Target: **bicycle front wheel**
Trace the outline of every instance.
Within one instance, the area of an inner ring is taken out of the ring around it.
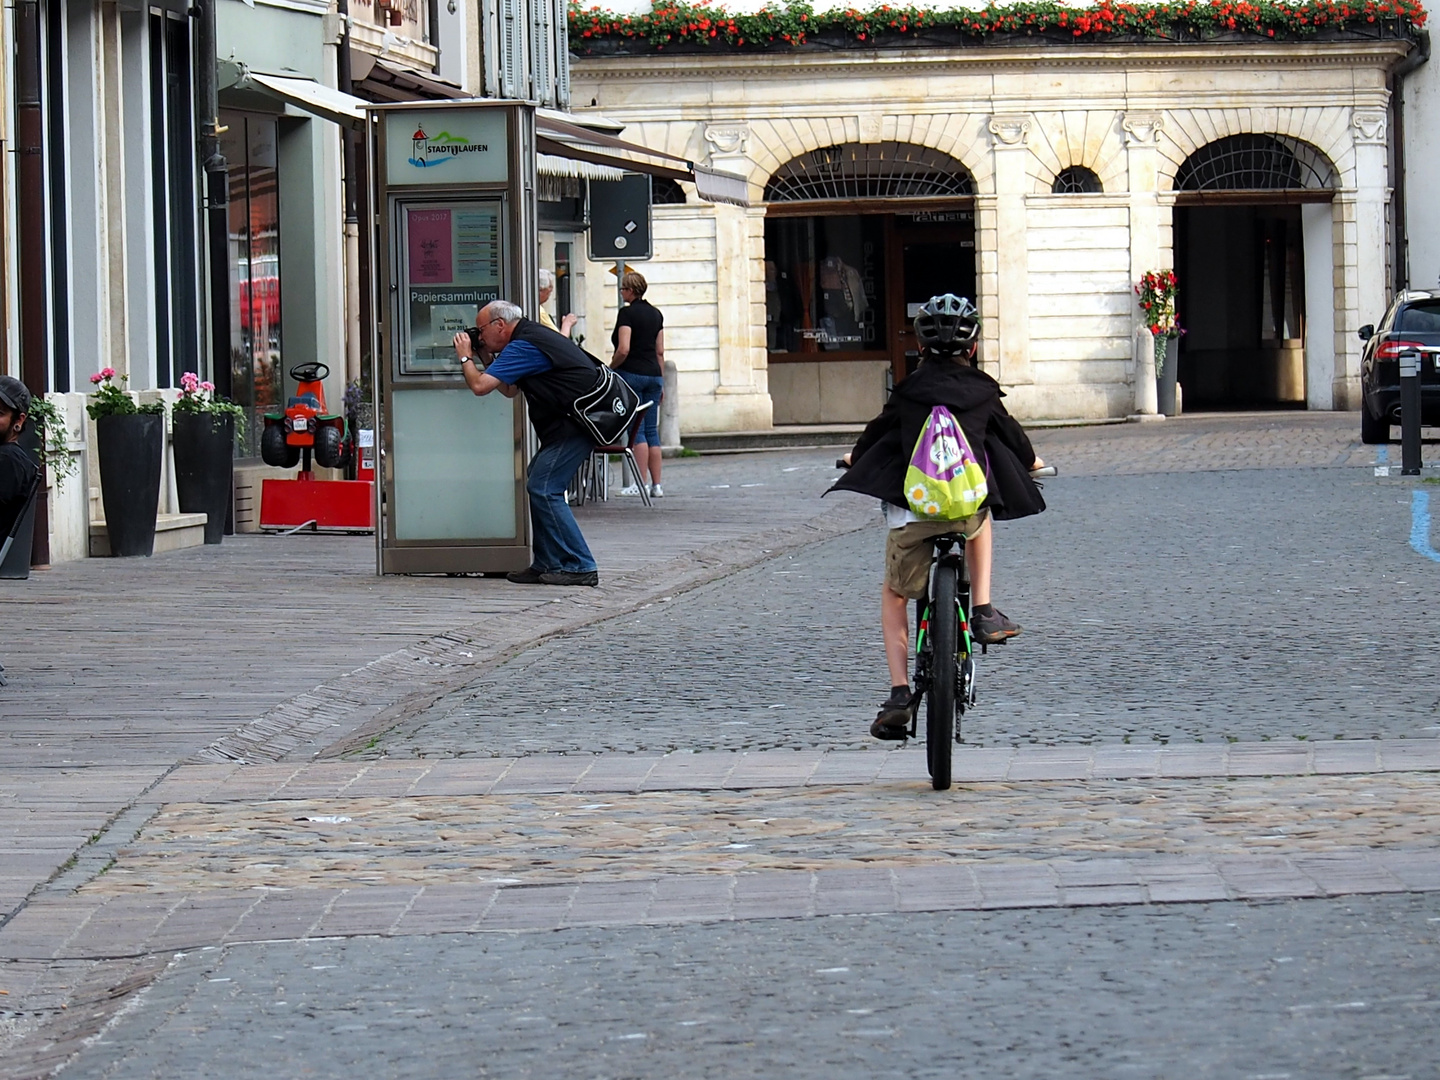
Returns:
[[[956,705],[958,632],[957,591],[958,587],[958,567],[943,563],[935,569],[929,631],[932,649],[930,686],[927,695],[927,723],[926,738],[927,760],[934,790],[945,790],[951,786],[951,758]]]

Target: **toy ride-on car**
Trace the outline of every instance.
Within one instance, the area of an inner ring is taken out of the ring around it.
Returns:
[[[289,373],[298,383],[295,394],[289,398],[284,412],[266,413],[261,441],[261,456],[266,465],[292,469],[304,456],[303,472],[310,472],[312,450],[316,464],[326,468],[340,468],[346,464],[350,455],[351,439],[344,416],[327,413],[322,380],[329,375],[328,366],[317,361],[293,366]]]

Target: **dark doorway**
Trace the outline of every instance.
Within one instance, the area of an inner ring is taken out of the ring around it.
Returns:
[[[1185,331],[1179,350],[1179,376],[1186,410],[1209,409],[1304,408],[1306,403],[1304,339],[1304,256],[1299,205],[1256,205],[1177,206],[1174,211],[1179,319]]]

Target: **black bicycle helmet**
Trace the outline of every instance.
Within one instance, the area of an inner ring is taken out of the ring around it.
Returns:
[[[960,351],[975,343],[980,327],[980,315],[970,299],[948,293],[932,297],[923,305],[914,320],[914,330],[920,342],[925,348],[946,351]]]

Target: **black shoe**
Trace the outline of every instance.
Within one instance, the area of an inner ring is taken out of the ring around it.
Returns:
[[[874,738],[885,740],[906,740],[911,718],[911,704],[912,696],[907,688],[893,690],[890,696],[881,707],[869,731]]]
[[[971,635],[974,641],[984,644],[999,644],[1021,633],[1022,627],[1012,621],[996,608],[992,608],[989,614],[973,613],[971,620]]]
[[[533,566],[520,570],[508,572],[505,576],[508,581],[519,584],[536,584],[541,583],[544,572]]]
[[[555,571],[545,572],[539,575],[539,582],[549,585],[570,586],[599,586],[598,571],[577,572]]]

